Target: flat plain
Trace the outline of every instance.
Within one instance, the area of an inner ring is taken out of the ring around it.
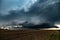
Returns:
[[[0,40],[59,40],[60,34],[60,32],[55,30],[54,31],[52,30],[1,30],[0,28]]]

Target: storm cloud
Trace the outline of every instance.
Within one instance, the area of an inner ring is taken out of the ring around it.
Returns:
[[[29,22],[30,23],[31,23],[35,24],[33,23],[38,24],[48,22],[52,23],[53,24],[55,22],[60,20],[60,11],[59,13],[60,7],[60,1],[58,0],[4,0],[0,1],[0,6],[1,4],[0,9],[0,20],[3,24],[3,22],[8,22],[17,21],[15,22],[23,20],[24,21],[25,20]]]

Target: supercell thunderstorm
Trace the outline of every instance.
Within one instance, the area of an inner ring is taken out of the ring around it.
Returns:
[[[58,9],[60,6],[57,5],[60,5],[60,1],[58,0],[0,0],[0,25],[10,24],[10,23],[14,22],[19,23],[20,22],[21,23],[25,21],[28,21],[28,23],[33,23],[31,24],[37,25],[43,23],[47,23],[45,22],[53,24],[56,22],[60,20],[60,14]],[[53,15],[54,15],[54,16],[53,17]]]

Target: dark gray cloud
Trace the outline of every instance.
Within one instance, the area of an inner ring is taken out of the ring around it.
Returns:
[[[58,0],[59,1],[53,0],[54,1],[50,0],[51,1],[47,0],[44,1],[42,0],[42,3],[39,2],[34,4],[32,7],[32,9],[31,7],[29,13],[32,15],[34,15],[44,18],[49,21],[53,23],[60,20],[60,10],[59,12],[60,8],[60,1]],[[47,1],[47,2],[46,3],[46,1]]]
[[[0,21],[7,21],[5,22],[16,20],[26,20],[30,22],[38,24],[39,23],[49,22],[53,23],[60,20],[60,11],[59,13],[60,7],[60,1],[56,0],[58,1],[54,0],[39,0],[31,6],[29,5],[31,7],[29,7],[25,9],[26,8],[19,10],[11,10],[7,12],[10,14],[6,15],[0,15]],[[29,11],[24,11],[27,10]]]

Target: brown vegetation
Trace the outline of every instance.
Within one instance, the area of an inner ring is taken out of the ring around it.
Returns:
[[[44,30],[46,31],[42,30],[14,30],[16,31],[12,30],[11,31],[9,30],[0,30],[0,40],[51,40],[51,38],[54,38],[52,40],[55,38],[52,36],[53,37],[49,37],[53,34],[56,34],[57,35],[56,40],[59,40],[59,31],[48,31]]]

